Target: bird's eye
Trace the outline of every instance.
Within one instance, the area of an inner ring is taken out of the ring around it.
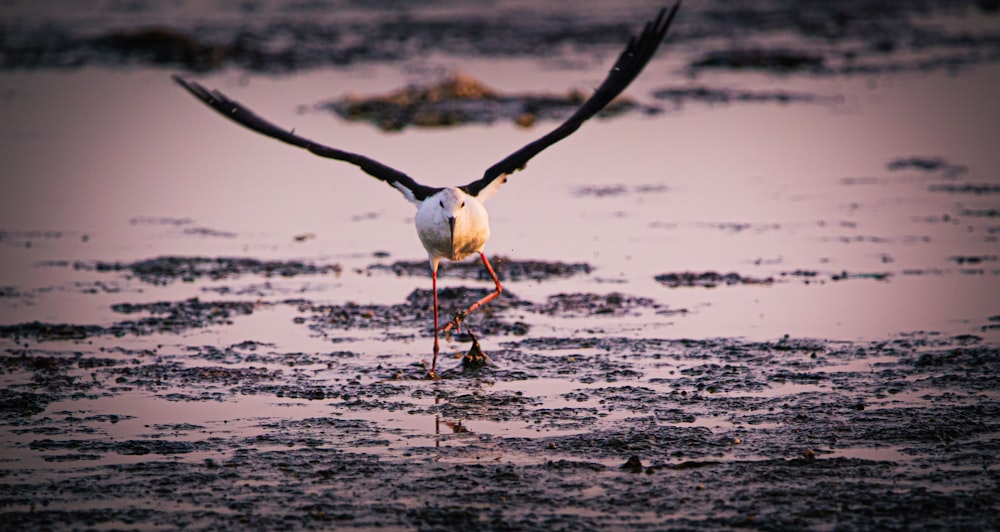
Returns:
[[[439,204],[441,208],[445,208],[444,207],[443,201],[439,201]]]
[[[465,204],[465,202],[462,202],[460,206],[460,208],[464,208]]]

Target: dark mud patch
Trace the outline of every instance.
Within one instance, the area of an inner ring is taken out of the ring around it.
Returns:
[[[129,263],[115,262],[75,262],[74,269],[103,272],[127,272],[140,281],[156,285],[167,285],[177,281],[190,282],[200,279],[218,280],[235,278],[244,275],[255,275],[289,277],[305,275],[339,274],[342,267],[338,264],[317,265],[299,261],[268,261],[245,257],[214,257],[200,257],[164,256]]]
[[[796,279],[801,281],[806,284],[822,284],[828,281],[866,280],[885,281],[889,280],[893,275],[891,272],[852,272],[844,270],[837,272],[822,272],[815,270],[809,270],[799,269],[797,270],[780,272],[780,279]]]
[[[204,286],[199,287],[201,292],[213,294],[220,296],[229,296],[265,298],[271,298],[277,296],[284,296],[290,299],[301,299],[305,294],[314,293],[321,293],[329,289],[329,285],[325,283],[305,283],[293,286],[288,286],[270,281],[259,283],[253,283],[237,286],[222,285]]]
[[[315,109],[332,111],[345,120],[367,122],[387,131],[396,131],[411,127],[437,128],[458,126],[471,123],[492,124],[501,121],[511,122],[522,127],[530,127],[540,120],[560,120],[567,117],[588,99],[589,95],[575,90],[564,95],[526,94],[502,94],[467,74],[456,73],[438,83],[426,86],[411,85],[385,95],[365,97],[350,95],[340,99],[313,105]],[[623,96],[613,101],[599,113],[598,117],[610,117],[633,111],[651,114],[660,113],[660,108],[641,105]]]
[[[977,218],[995,218],[1000,217],[1000,209],[996,208],[961,208],[960,215]]]
[[[734,272],[723,274],[713,271],[706,272],[675,272],[660,274],[654,277],[656,281],[670,288],[687,287],[695,287],[714,288],[719,286],[743,284],[748,285],[766,285],[773,284],[774,280],[772,277],[762,278],[755,278],[738,274]]]
[[[909,171],[915,171],[927,174],[936,175],[947,178],[956,178],[968,172],[968,167],[964,165],[952,163],[943,158],[938,157],[909,156],[911,157],[901,157],[894,159],[887,164],[887,169],[892,172]]]
[[[665,193],[670,190],[666,185],[660,184],[654,184],[630,186],[619,184],[615,185],[582,186],[573,189],[573,194],[578,197],[587,197],[587,196],[600,198],[621,196],[631,194],[652,194]]]
[[[502,256],[489,259],[500,281],[520,281],[525,280],[542,281],[590,274],[593,268],[588,263],[571,263],[522,260],[515,260]],[[465,279],[492,280],[480,261],[476,259],[463,262],[442,262],[439,267],[438,276],[443,277]],[[430,267],[428,261],[397,261],[391,264],[375,264],[368,267],[367,272],[385,271],[394,273],[399,276],[409,276],[430,277]]]
[[[136,319],[120,321],[108,326],[46,323],[37,321],[11,325],[0,325],[0,337],[13,339],[17,341],[28,339],[38,341],[81,340],[97,336],[139,336],[157,333],[180,333],[191,329],[230,324],[235,316],[250,315],[255,310],[255,303],[236,301],[201,301],[197,297],[178,302],[161,302],[136,304],[128,303],[116,304],[111,307],[116,312],[126,314],[142,313],[151,315]]]
[[[722,105],[743,103],[766,104],[796,104],[800,103],[809,104],[838,105],[844,101],[842,96],[826,96],[812,93],[783,91],[761,91],[720,88],[703,85],[695,86],[671,87],[660,88],[652,93],[655,98],[672,102],[677,108],[688,102],[702,103],[712,105]]]
[[[589,293],[563,293],[550,296],[543,302],[532,302],[521,299],[508,290],[504,290],[499,297],[470,315],[464,322],[477,336],[504,335],[523,336],[531,330],[532,316],[543,315],[567,319],[634,316],[650,313],[662,315],[684,314],[687,310],[670,308],[649,298],[614,292],[605,294]],[[351,331],[364,330],[382,331],[403,338],[412,338],[413,334],[400,329],[419,330],[429,334],[433,321],[431,289],[415,289],[402,304],[387,305],[347,303],[343,305],[321,305],[299,304],[299,311],[306,315],[296,318],[296,322],[306,324],[312,330],[335,341]],[[491,293],[492,288],[446,287],[438,290],[440,324],[446,323],[456,314]],[[471,342],[472,338],[464,334],[457,337],[462,342]]]
[[[235,238],[238,236],[235,232],[220,230],[198,225],[192,218],[162,217],[137,216],[130,219],[129,223],[133,226],[163,226],[167,227],[182,228],[183,235],[190,235],[220,238]]]
[[[782,49],[733,49],[712,51],[700,58],[693,61],[690,65],[692,69],[708,69],[761,70],[780,73],[787,73],[801,71],[817,73],[826,69],[823,56],[808,52]]]
[[[949,257],[949,260],[954,262],[959,265],[974,265],[986,263],[994,263],[998,261],[998,255],[956,255]]]
[[[638,309],[645,308],[659,311],[666,308],[650,298],[640,297],[615,292],[607,294],[583,293],[557,294],[548,297],[546,302],[535,309],[538,313],[562,316],[622,316],[634,313]]]
[[[77,239],[84,243],[90,240],[89,234],[72,231],[38,230],[18,231],[10,231],[0,230],[0,244],[12,245],[25,248],[32,248],[37,242],[41,242],[70,239]]]
[[[392,305],[362,304],[350,303],[342,305],[301,305],[299,310],[310,315],[297,319],[308,324],[310,329],[327,337],[337,337],[353,330],[378,330],[403,329],[433,330],[433,295],[430,289],[415,289],[407,298],[405,302]],[[502,317],[517,309],[530,309],[532,304],[519,298],[507,289],[502,294],[467,319],[468,326],[474,327],[478,334],[509,334],[522,335],[528,332],[530,326],[520,321],[509,321]],[[485,288],[447,287],[438,290],[439,316],[443,327],[455,314],[464,310],[493,291]],[[412,333],[395,332],[394,334],[406,334],[412,338]]]
[[[713,223],[700,223],[696,226],[720,230],[733,234],[746,232],[761,233],[772,231],[776,231],[782,229],[782,225],[778,223],[758,223],[736,222],[717,222]]]
[[[976,195],[985,195],[1000,194],[1000,184],[988,183],[946,183],[942,184],[933,184],[928,187],[929,191],[953,194]]]
[[[6,388],[0,391],[0,413],[6,418],[12,416],[26,418],[43,412],[51,400],[49,396],[42,394],[18,392]]]

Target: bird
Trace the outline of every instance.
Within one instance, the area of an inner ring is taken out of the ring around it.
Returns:
[[[258,133],[306,150],[318,156],[353,164],[366,173],[392,186],[417,207],[415,223],[418,236],[428,255],[432,281],[434,329],[433,362],[427,370],[430,378],[439,379],[435,365],[440,351],[439,332],[460,331],[463,320],[480,307],[501,295],[503,286],[484,251],[490,232],[488,214],[484,204],[507,180],[510,175],[526,166],[527,162],[542,151],[570,135],[624,91],[645,67],[663,40],[680,6],[679,0],[670,9],[662,8],[654,19],[646,23],[640,35],[632,36],[604,80],[589,98],[570,116],[555,129],[517,150],[487,169],[481,177],[462,186],[446,187],[432,187],[421,184],[408,175],[368,157],[321,144],[277,126],[217,90],[209,90],[198,83],[174,74],[171,78],[193,96],[227,118]],[[459,261],[477,253],[483,266],[495,285],[495,289],[456,315],[443,327],[439,327],[437,275],[441,259]]]

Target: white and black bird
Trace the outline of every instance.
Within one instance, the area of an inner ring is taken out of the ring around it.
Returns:
[[[422,185],[406,174],[367,157],[320,144],[274,125],[218,91],[210,91],[199,84],[174,75],[173,79],[194,96],[226,117],[259,133],[307,150],[316,155],[354,164],[367,173],[399,190],[407,199],[417,205],[415,223],[418,235],[429,256],[432,276],[434,323],[434,358],[429,373],[436,378],[436,359],[439,352],[439,332],[460,327],[463,319],[476,309],[500,295],[502,286],[483,250],[490,235],[488,216],[484,202],[494,194],[511,173],[523,168],[530,159],[545,149],[568,136],[625,90],[644,68],[662,41],[679,7],[679,2],[669,10],[662,8],[655,20],[648,22],[638,37],[633,36],[605,79],[588,100],[559,126],[547,134],[521,148],[486,170],[482,177],[463,186],[438,188]],[[438,322],[437,271],[441,259],[461,260],[477,252],[495,284],[495,290],[458,314],[442,328]]]

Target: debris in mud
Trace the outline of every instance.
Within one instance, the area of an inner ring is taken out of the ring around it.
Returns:
[[[432,128],[457,126],[470,123],[492,124],[498,121],[508,121],[523,127],[531,127],[537,120],[563,119],[578,108],[590,96],[574,89],[565,95],[501,94],[467,74],[456,73],[433,85],[423,87],[411,85],[382,96],[365,97],[349,95],[337,100],[316,104],[314,108],[333,111],[345,120],[369,122],[386,131],[402,130],[409,126]],[[619,97],[598,113],[598,117],[609,117],[631,111],[638,111],[648,114],[659,112],[659,108],[637,104],[627,97]]]
[[[542,281],[554,278],[567,278],[582,274],[591,274],[592,267],[586,263],[572,263],[516,260],[503,256],[498,256],[490,259],[495,272],[502,281],[518,281],[525,280]],[[441,262],[438,272],[438,277],[485,280],[491,279],[478,258],[462,262]],[[375,264],[367,267],[367,271],[390,271],[399,276],[413,276],[430,277],[430,268],[427,261],[397,261],[390,265],[382,264]]]
[[[197,279],[204,278],[215,280],[237,277],[244,274],[290,277],[300,275],[312,275],[339,274],[342,267],[338,264],[317,265],[299,261],[267,261],[246,257],[219,257],[215,258],[205,257],[164,256],[130,263],[113,262],[115,263],[99,262],[94,263],[80,262],[74,263],[74,268],[79,270],[114,271],[127,271],[143,282],[158,285],[166,285],[176,281],[192,282]]]
[[[483,351],[475,335],[469,329],[468,333],[473,341],[467,354],[464,355],[461,362],[463,369],[472,370],[481,368],[487,364],[489,360],[489,358]]]
[[[639,473],[643,471],[643,466],[638,456],[633,455],[628,458],[628,460],[619,468],[628,471],[632,473]]]
[[[655,280],[671,288],[682,287],[691,287],[698,286],[708,288],[712,288],[722,285],[746,284],[755,285],[768,285],[774,282],[773,277],[761,278],[754,278],[734,273],[722,274],[712,271],[699,273],[695,272],[682,272],[666,273],[655,276]]]

